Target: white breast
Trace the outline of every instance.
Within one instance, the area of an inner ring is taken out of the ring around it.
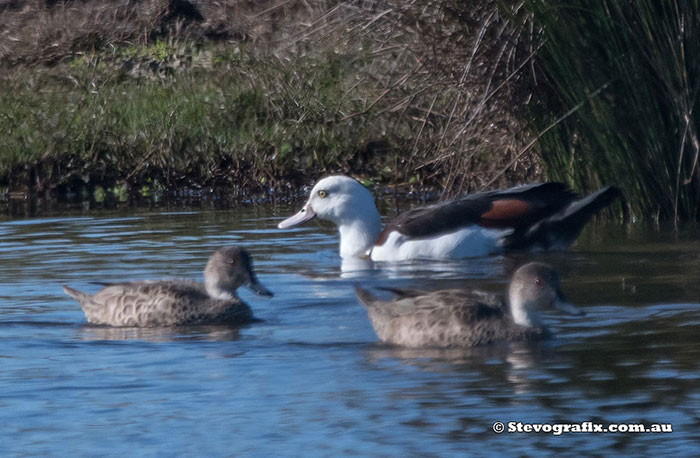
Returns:
[[[383,245],[373,247],[371,254],[372,261],[401,261],[413,259],[447,259],[483,256],[501,251],[500,239],[512,231],[500,229],[486,229],[477,226],[474,226],[428,238],[411,238],[396,231],[391,232]]]

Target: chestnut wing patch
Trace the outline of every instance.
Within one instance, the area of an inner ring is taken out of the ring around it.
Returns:
[[[521,231],[517,231],[505,238],[504,246],[509,249],[521,249],[537,245],[545,249],[554,246],[568,246],[576,239],[587,222],[599,211],[609,205],[616,199],[621,196],[621,190],[614,186],[607,186],[581,199],[576,200],[568,204],[556,213],[546,215]]]
[[[458,199],[411,210],[400,215],[388,224],[377,238],[376,245],[382,245],[392,231],[397,231],[407,236],[417,238],[428,237],[450,232],[472,225],[493,228],[505,228],[522,229],[559,210],[576,198],[576,194],[570,191],[565,184],[552,182],[552,183],[526,185],[500,191],[494,191],[474,194]]]
[[[500,199],[491,202],[491,208],[486,212],[482,214],[480,219],[479,224],[485,227],[511,227],[524,219],[529,219],[527,214],[531,213],[533,206],[526,201],[517,199]]]

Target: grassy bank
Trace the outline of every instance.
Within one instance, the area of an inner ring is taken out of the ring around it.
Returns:
[[[171,47],[158,42],[152,46],[137,49],[125,48],[119,52],[148,55],[147,76],[135,79],[123,65],[114,69],[114,56],[106,63],[102,54],[79,56],[58,68],[36,72],[28,69],[14,75],[10,88],[0,98],[4,113],[0,121],[0,129],[5,133],[1,173],[9,178],[9,187],[34,186],[40,191],[49,187],[96,183],[109,188],[125,181],[134,186],[152,185],[170,188],[189,186],[235,185],[244,188],[279,180],[293,180],[293,173],[306,169],[321,171],[336,164],[341,167],[355,158],[370,139],[382,137],[380,132],[364,119],[341,120],[341,114],[363,111],[362,99],[344,96],[343,61],[306,61],[304,66],[290,63],[282,66],[275,60],[260,61],[242,49],[232,52],[226,47],[202,50]],[[184,69],[171,69],[167,62],[176,59],[191,60]]]
[[[202,2],[150,0],[122,3],[88,0],[81,2],[8,2],[0,5],[5,22],[0,31],[7,38],[0,49],[2,85],[0,91],[0,186],[7,192],[31,192],[58,195],[85,189],[124,192],[224,186],[250,190],[293,188],[330,173],[351,173],[379,183],[413,183],[446,188],[454,193],[534,179],[540,173],[536,156],[529,153],[513,160],[528,138],[511,110],[513,100],[524,96],[517,71],[529,58],[508,46],[518,26],[503,19],[488,0],[466,13],[460,2],[321,2]]]
[[[698,219],[700,212],[699,120],[695,115],[700,79],[700,0],[666,4],[645,0],[624,7],[612,1],[557,3],[529,0],[513,9],[504,2],[444,0],[302,1],[252,1],[142,0],[138,2],[0,0],[0,196],[34,194],[49,195],[111,193],[126,197],[156,191],[166,195],[187,189],[220,188],[258,192],[295,190],[329,173],[346,173],[375,183],[444,189],[447,196],[541,179],[563,180],[582,193],[611,183],[622,185],[629,213],[636,218]]]

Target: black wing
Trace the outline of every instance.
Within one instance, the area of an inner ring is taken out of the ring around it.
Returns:
[[[573,201],[577,197],[564,183],[551,182],[539,184],[524,185],[504,190],[487,192],[469,195],[458,199],[411,210],[400,215],[389,223],[379,235],[376,244],[380,245],[384,243],[390,232],[395,231],[413,238],[428,237],[457,230],[463,227],[476,224],[485,227],[520,229],[529,226],[551,214],[555,213]]]

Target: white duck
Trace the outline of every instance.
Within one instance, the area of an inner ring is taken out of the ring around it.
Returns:
[[[340,234],[340,255],[343,259],[369,257],[376,261],[398,261],[416,259],[445,259],[481,256],[506,250],[564,248],[574,241],[587,221],[599,210],[613,201],[621,193],[617,187],[609,186],[581,199],[564,184],[552,182],[519,186],[504,190],[479,193],[453,200],[411,210],[400,215],[383,227],[372,196],[366,188],[354,179],[344,176],[329,176],[319,181],[313,188],[307,202],[299,212],[278,224],[279,229],[292,228],[316,217],[336,223]]]

